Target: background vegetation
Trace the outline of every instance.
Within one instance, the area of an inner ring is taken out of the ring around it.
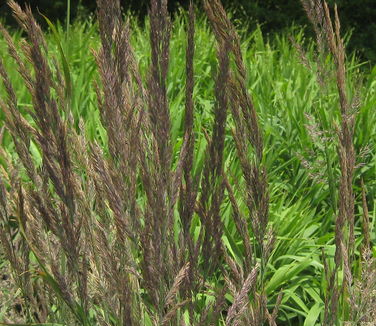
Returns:
[[[272,36],[275,32],[279,32],[289,29],[293,23],[299,26],[306,26],[308,35],[313,37],[313,31],[308,19],[303,10],[299,0],[288,0],[284,1],[274,0],[256,0],[252,1],[244,0],[224,0],[223,3],[227,11],[231,12],[234,18],[239,20],[235,23],[239,26],[246,26],[251,33],[255,28],[256,24],[261,24],[264,34]],[[357,1],[349,0],[327,1],[331,5],[337,3],[341,17],[342,32],[352,35],[348,47],[349,52],[357,51],[361,55],[363,60],[369,60],[374,64],[376,61],[376,37],[374,32],[376,28],[376,9],[373,0],[361,0]],[[18,2],[21,4],[29,3],[35,14],[38,9],[52,21],[60,20],[62,22],[66,19],[67,5],[67,0],[61,0],[52,1],[44,0],[31,0],[27,1],[23,0]],[[130,10],[134,16],[138,17],[140,22],[143,22],[148,12],[149,0],[122,0],[121,3],[125,12]],[[96,3],[92,0],[73,0],[70,5],[72,18],[79,17],[83,17],[95,13]],[[189,1],[185,0],[170,0],[168,3],[170,12],[175,12],[182,7],[187,9]],[[0,8],[0,16],[7,16],[7,23],[14,25],[14,21],[10,17],[10,12],[4,1]],[[44,26],[46,26],[45,21],[36,15],[37,20]],[[195,2],[196,5],[201,1],[197,0]]]

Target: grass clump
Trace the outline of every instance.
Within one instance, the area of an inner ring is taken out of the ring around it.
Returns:
[[[193,5],[180,22],[171,23],[167,10],[167,1],[151,0],[148,41],[131,22],[122,20],[119,1],[97,0],[99,41],[93,24],[76,33],[78,43],[69,44],[51,24],[52,35],[58,47],[57,57],[27,8],[25,12],[13,1],[8,2],[27,37],[20,44],[1,26],[9,55],[16,64],[22,82],[9,70],[6,57],[0,63],[0,70],[5,92],[0,101],[4,121],[0,197],[0,239],[6,258],[10,262],[16,284],[22,291],[26,323],[77,325],[305,325],[371,322],[374,317],[374,247],[372,196],[374,192],[374,156],[361,146],[374,143],[372,106],[375,102],[374,82],[354,90],[349,74],[357,68],[354,61],[346,64],[337,11],[333,27],[328,7],[320,2],[302,1],[317,33],[317,55],[311,48],[304,52],[299,32],[294,40],[295,54],[285,38],[278,39],[276,49],[264,42],[259,30],[248,40],[241,40],[218,0],[202,1],[214,38],[201,18],[196,21]],[[356,104],[362,95],[365,104]],[[95,48],[88,57],[89,46]]]

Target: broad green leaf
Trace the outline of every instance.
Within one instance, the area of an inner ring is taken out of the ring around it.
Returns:
[[[312,298],[313,299],[314,299],[316,303],[321,304],[323,304],[323,301],[319,294],[312,288],[307,284],[308,285],[303,287],[304,291],[308,293]]]
[[[306,320],[305,318],[304,326],[315,326],[317,322],[321,312],[323,311],[323,305],[319,303],[314,304],[307,315]]]
[[[298,306],[306,313],[310,312],[309,311],[309,309],[300,297],[293,292],[291,291],[289,291],[289,297],[293,299]]]
[[[230,252],[235,260],[236,260],[238,264],[242,265],[241,258],[242,257],[243,257],[241,250],[235,241],[226,227],[227,226],[223,226],[224,228],[224,233],[225,233],[222,237],[222,239],[226,247]]]
[[[267,283],[265,289],[268,295],[269,294],[270,294],[280,287],[285,283],[289,281],[303,270],[309,266],[312,261],[312,259],[307,257],[304,261],[300,262],[294,262],[287,265],[282,266],[278,269],[276,271],[273,275],[271,279]]]

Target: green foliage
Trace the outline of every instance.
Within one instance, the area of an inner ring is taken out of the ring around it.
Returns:
[[[310,25],[302,8],[299,0],[290,0],[286,1],[274,0],[259,0],[255,1],[243,0],[222,0],[223,4],[234,13],[234,17],[239,19],[239,25],[248,26],[252,31],[257,24],[261,24],[263,32],[272,35],[276,32],[289,29],[292,23],[302,26],[308,26],[308,31],[313,35]],[[349,51],[358,51],[365,60],[369,60],[374,63],[376,59],[375,36],[374,31],[376,27],[376,10],[373,0],[364,0],[360,1],[346,0],[330,0],[329,4],[337,4],[340,12],[342,27],[345,32],[352,34],[349,45]],[[27,1],[37,13],[36,7],[53,21],[57,20],[66,21],[67,4],[66,0],[51,1],[46,0]],[[89,0],[71,1],[71,10],[72,16],[81,18],[94,13],[96,9],[95,1]],[[125,11],[130,11],[143,20],[147,14],[149,5],[149,0],[123,0],[122,5]],[[183,0],[169,0],[169,9],[174,12],[181,6],[186,8],[188,2]],[[6,6],[0,7],[4,15],[9,16]],[[36,15],[40,22],[44,23],[43,19]],[[8,19],[9,24],[13,21]],[[194,1],[199,4],[198,0]]]

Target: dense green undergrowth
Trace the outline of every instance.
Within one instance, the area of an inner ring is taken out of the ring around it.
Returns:
[[[276,235],[276,240],[263,277],[269,309],[273,309],[279,293],[283,293],[277,325],[321,325],[324,309],[323,295],[328,284],[325,279],[322,251],[331,262],[335,252],[334,231],[338,197],[336,184],[340,174],[336,144],[335,123],[340,117],[333,119],[333,109],[339,106],[336,84],[334,78],[323,88],[317,81],[314,43],[304,38],[304,32],[298,28],[292,28],[289,35],[274,36],[271,42],[265,39],[259,27],[251,34],[240,31],[243,56],[247,71],[247,87],[253,99],[263,136],[264,148],[263,163],[267,172],[270,201],[270,223]],[[97,141],[108,156],[108,136],[102,124],[95,91],[93,84],[99,77],[92,50],[97,50],[100,44],[97,23],[90,22],[75,22],[68,32],[59,26],[54,34],[51,30],[46,36],[51,68],[55,65],[54,59],[62,66],[66,65],[65,77],[69,76],[71,108],[76,130],[85,133],[90,140]],[[355,212],[356,258],[353,265],[359,264],[359,250],[362,240],[362,216],[361,179],[366,186],[373,254],[376,258],[376,203],[374,199],[376,195],[376,67],[368,72],[354,57],[348,54],[347,63],[348,89],[354,99],[354,110],[358,110],[355,128],[355,148],[358,155],[356,165],[354,191],[356,195]],[[193,172],[202,169],[207,142],[207,136],[214,121],[215,79],[217,72],[216,43],[207,21],[201,17],[196,21],[193,98],[195,109],[194,131],[195,139],[195,159],[193,163]],[[171,140],[173,148],[173,164],[177,163],[184,137],[186,17],[182,15],[173,22],[170,47],[171,51],[167,83],[167,92],[171,118]],[[241,213],[247,216],[247,207],[242,196],[246,188],[232,135],[235,123],[231,117],[227,120],[224,147],[224,168],[232,185]],[[221,208],[221,219],[224,226],[223,243],[233,260],[241,263],[245,250],[232,217],[232,209],[229,198],[225,195]],[[131,23],[131,39],[142,76],[146,80],[149,72],[150,56],[149,28],[142,29]],[[30,123],[34,123],[27,110],[32,107],[31,98],[10,57],[2,54],[3,61],[17,94],[19,109]],[[1,145],[16,163],[17,157],[10,134],[5,129]],[[307,50],[306,56],[310,60],[312,72],[303,64],[301,56],[288,37],[293,38]],[[42,153],[32,140],[29,148],[37,166],[42,164]],[[199,218],[194,215],[190,232],[198,232],[200,223]],[[214,285],[222,283],[221,275],[217,272],[208,282]],[[19,31],[11,36],[19,46],[23,36]],[[5,41],[0,37],[0,53],[7,53]],[[0,158],[3,170],[7,168],[5,158]],[[4,114],[0,111],[0,124],[3,125]],[[2,87],[0,93],[2,98],[7,97]],[[63,322],[57,313],[55,322]],[[64,309],[55,308],[63,316]],[[227,295],[225,300],[232,301],[231,295]],[[358,97],[360,104],[355,103]]]

